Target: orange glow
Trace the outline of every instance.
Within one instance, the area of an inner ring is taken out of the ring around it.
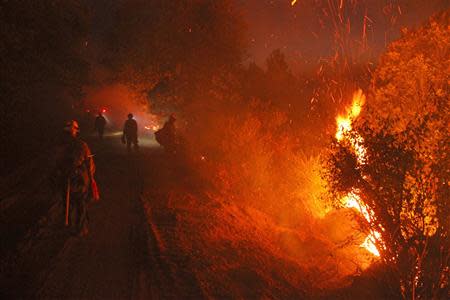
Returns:
[[[369,222],[373,213],[368,211],[366,207],[361,204],[361,202],[360,197],[354,192],[352,192],[348,194],[348,195],[344,197],[342,201],[345,207],[350,208],[355,208],[358,212],[362,214],[367,221]]]
[[[143,127],[145,128],[143,129],[157,131],[160,127],[157,125],[147,125]]]
[[[363,145],[363,139],[360,135],[352,136],[346,135],[352,130],[352,121],[356,119],[359,115],[365,102],[366,98],[361,89],[357,91],[354,93],[352,105],[347,111],[346,117],[340,115],[336,118],[337,126],[336,139],[340,142],[345,140],[350,143],[357,156],[357,160],[359,164],[365,164],[366,158],[366,150]],[[358,195],[359,191],[355,189],[342,199],[341,201],[344,207],[356,209],[359,213],[363,215],[366,221],[370,224],[373,217],[373,213],[361,200],[360,196]],[[381,234],[376,231],[371,231],[364,241],[360,246],[364,248],[375,256],[381,256],[376,246],[376,242],[380,240]]]
[[[373,216],[373,212],[370,210],[362,203],[360,198],[357,193],[359,191],[352,191],[346,196],[342,199],[342,203],[344,207],[349,208],[353,208],[363,215],[366,220],[369,224]],[[364,241],[360,246],[364,248],[371,253],[376,256],[380,256],[379,252],[375,244],[381,238],[381,234],[377,231],[371,231]]]
[[[339,115],[336,120],[337,126],[336,139],[339,141],[343,140],[345,134],[349,132],[352,128],[351,125],[353,120],[357,118],[359,115],[365,102],[366,98],[361,89],[354,93],[353,98],[352,106],[347,110],[347,115],[343,116]]]
[[[377,240],[381,239],[381,235],[378,231],[374,231],[368,235],[365,240],[360,246],[364,248],[375,256],[379,257],[381,255],[380,254],[375,244]]]
[[[296,4],[297,0],[292,0],[291,2],[291,6],[294,6]]]
[[[145,94],[130,87],[122,84],[110,84],[112,85],[92,86],[85,86],[82,91],[86,94],[85,101],[85,109],[89,109],[91,113],[95,112],[96,113],[100,112],[106,114],[108,118],[108,125],[111,130],[119,130],[123,128],[123,124],[128,113],[132,113],[137,121],[139,128],[144,129],[144,125],[150,125],[158,124],[159,120],[158,116],[151,113]]]

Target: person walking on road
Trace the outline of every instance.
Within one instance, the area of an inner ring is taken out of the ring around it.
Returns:
[[[104,129],[106,124],[106,120],[104,116],[103,117],[102,112],[99,112],[98,115],[95,120],[95,128],[97,131],[99,139],[103,139]]]
[[[138,148],[138,140],[137,127],[137,123],[135,119],[133,119],[133,114],[129,113],[128,118],[125,122],[123,130],[122,142],[125,144],[126,142],[128,152],[132,151],[131,150],[131,145],[133,145],[134,149],[137,150]]]
[[[65,209],[65,225],[69,227],[71,233],[81,236],[86,236],[88,233],[88,217],[87,204],[91,199],[98,200],[99,196],[97,185],[94,178],[95,166],[91,151],[87,144],[78,137],[79,131],[79,127],[77,121],[71,120],[66,123],[61,143],[58,145],[56,155],[58,184],[59,188],[62,193]]]

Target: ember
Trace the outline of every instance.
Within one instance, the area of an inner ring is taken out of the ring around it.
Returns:
[[[447,299],[449,294],[450,237],[449,174],[449,99],[450,11],[432,15],[448,8],[448,0],[308,0],[253,1],[231,0],[112,0],[108,1],[44,0],[36,1],[0,1],[1,102],[2,124],[0,157],[7,163],[0,170],[0,236],[0,295],[7,299],[53,298],[268,299]],[[89,198],[98,199],[101,193],[101,202],[87,205]]]

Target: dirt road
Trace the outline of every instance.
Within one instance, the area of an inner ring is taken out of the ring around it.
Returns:
[[[11,254],[8,260],[2,262],[2,295],[11,298],[33,298],[124,299],[146,298],[148,265],[147,225],[140,200],[143,185],[142,162],[143,157],[152,157],[151,151],[159,151],[144,146],[140,152],[148,152],[146,156],[139,153],[127,154],[117,138],[110,137],[101,142],[94,140],[90,142],[97,167],[96,177],[99,185],[102,198],[100,202],[92,204],[89,209],[90,225],[90,234],[85,238],[75,237],[67,234],[62,226],[61,219],[61,205],[56,201],[49,210],[47,216],[42,216],[37,225],[32,227],[25,238],[19,243],[15,252]],[[15,224],[9,224],[11,230]]]
[[[110,136],[101,143],[95,140],[88,140],[94,153],[97,166],[97,178],[102,198],[100,202],[92,204],[89,210],[90,218],[90,234],[85,238],[69,236],[63,225],[63,206],[56,196],[45,215],[41,216],[36,225],[30,227],[27,234],[6,257],[1,259],[0,297],[7,299],[229,299],[304,299],[307,282],[298,263],[274,242],[280,235],[297,239],[295,232],[280,228],[264,214],[253,209],[241,207],[217,196],[208,189],[206,180],[201,180],[167,156],[151,141],[143,141],[140,153],[127,154],[118,137]],[[30,207],[29,201],[19,201],[15,211],[25,210]],[[38,188],[33,194],[32,201],[47,198]],[[17,225],[11,222],[1,228],[3,233]]]

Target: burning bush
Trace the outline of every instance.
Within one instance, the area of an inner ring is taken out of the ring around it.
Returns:
[[[449,50],[448,12],[434,19],[420,30],[406,34],[402,39],[392,45],[382,60],[375,74],[373,92],[360,118],[355,121],[334,143],[327,161],[327,179],[337,202],[344,196],[350,194],[356,198],[361,211],[365,212],[368,230],[389,273],[394,292],[406,299],[443,299],[448,296],[450,285],[448,280],[450,256],[449,249],[450,210],[448,205],[450,176],[448,168],[450,164],[448,126],[450,119],[448,88],[445,79],[448,73]]]
[[[320,141],[307,138],[310,128],[293,125],[285,112],[275,105],[262,100],[249,100],[239,95],[238,91],[231,89],[225,92],[206,95],[185,109],[183,116],[178,122],[187,146],[188,158],[195,173],[199,175],[209,198],[210,204],[218,202],[227,207],[231,205],[246,211],[257,211],[268,219],[276,230],[268,235],[272,238],[273,247],[306,272],[302,276],[308,280],[313,288],[321,289],[340,286],[345,283],[344,279],[366,267],[371,258],[371,254],[358,247],[365,237],[356,229],[358,224],[350,219],[351,211],[331,212],[322,198],[324,191],[324,182],[320,176],[321,166],[319,157]],[[254,222],[255,226],[259,226],[259,219],[253,219],[254,215],[248,215],[246,222]],[[234,226],[239,227],[243,221],[237,220]]]

